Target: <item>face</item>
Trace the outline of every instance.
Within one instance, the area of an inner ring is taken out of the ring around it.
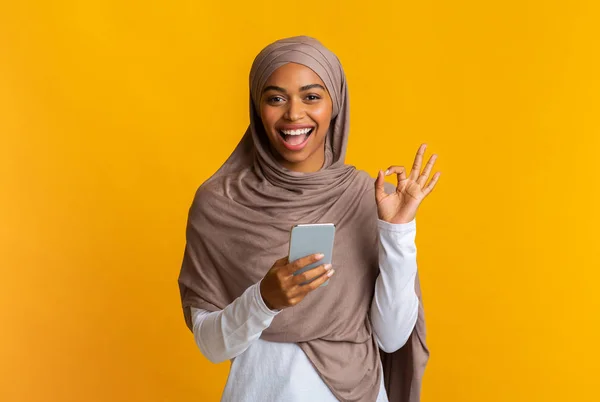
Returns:
[[[281,165],[291,170],[302,172],[314,172],[319,170],[324,162],[324,147],[326,135],[331,121],[332,109],[332,100],[323,82],[315,72],[304,65],[293,63],[287,63],[273,72],[265,84],[260,103],[260,113],[263,125],[272,148]]]

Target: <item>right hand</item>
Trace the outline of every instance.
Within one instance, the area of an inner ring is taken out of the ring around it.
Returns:
[[[308,293],[317,288],[331,277],[334,272],[330,264],[323,264],[297,275],[293,275],[294,272],[323,258],[323,256],[318,254],[313,254],[298,259],[290,263],[287,257],[278,259],[262,280],[260,287],[260,292],[263,299],[268,308],[272,310],[281,309],[293,306],[300,302]],[[312,281],[303,285],[300,284],[311,280]]]

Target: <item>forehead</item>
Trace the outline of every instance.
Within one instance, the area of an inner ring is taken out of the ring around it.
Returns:
[[[325,85],[321,78],[310,68],[304,65],[290,62],[283,65],[274,70],[265,83],[265,86],[270,85],[275,85],[283,87],[290,90],[295,90],[304,85],[317,83],[323,85],[325,88]]]

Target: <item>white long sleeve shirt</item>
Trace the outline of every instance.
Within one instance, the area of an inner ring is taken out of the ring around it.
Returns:
[[[297,344],[265,341],[259,337],[281,310],[270,310],[261,298],[260,281],[250,287],[240,296],[222,310],[212,312],[191,307],[195,342],[204,356],[215,364],[231,358],[232,363],[221,401],[250,402],[259,401],[314,402],[338,401],[321,378],[303,351]],[[417,269],[415,240],[416,232],[416,218],[406,224],[392,224],[378,219],[379,239],[379,263],[380,273],[376,281],[374,295],[371,305],[370,316],[377,343],[383,351],[390,353],[403,346],[412,332],[418,316],[418,299],[414,287]],[[377,402],[388,402],[382,375]]]

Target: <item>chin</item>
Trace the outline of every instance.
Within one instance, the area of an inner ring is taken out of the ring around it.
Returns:
[[[281,158],[290,163],[295,163],[293,164],[301,163],[305,161],[309,158],[312,153],[310,152],[295,153],[290,151],[286,149],[278,149],[277,151],[279,154]]]

